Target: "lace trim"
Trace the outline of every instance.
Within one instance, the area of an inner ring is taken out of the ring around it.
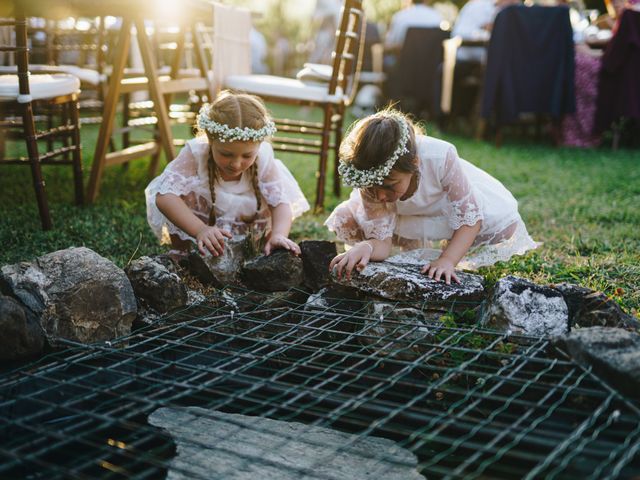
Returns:
[[[395,222],[391,221],[392,222],[365,222],[367,223],[361,226],[363,233],[365,239],[371,239],[384,240],[392,237],[395,229]]]
[[[309,209],[308,201],[296,194],[298,192],[288,192],[283,186],[281,182],[274,182],[272,183],[261,183],[260,188],[261,193],[268,205],[275,207],[283,203],[289,204],[294,218],[298,217],[307,210]]]
[[[465,199],[451,202],[451,214],[449,218],[449,225],[453,230],[457,230],[464,225],[469,226],[473,226],[479,221],[484,220],[484,216],[479,206]]]

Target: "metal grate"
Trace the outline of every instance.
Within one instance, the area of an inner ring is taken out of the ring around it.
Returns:
[[[236,290],[236,303],[214,299],[167,317],[109,345],[76,346],[0,376],[0,478],[158,478],[167,472],[176,454],[176,444],[168,433],[147,423],[148,415],[160,407],[200,406],[207,409],[330,428],[350,434],[348,443],[334,446],[334,454],[346,454],[367,436],[388,438],[417,456],[417,470],[427,478],[584,479],[630,478],[640,472],[640,408],[541,339],[529,337],[509,337],[470,325],[455,325],[448,316],[442,321],[402,321],[392,315],[382,318],[372,315],[371,303],[336,299],[332,308],[306,307],[303,302],[283,299],[279,305],[265,303],[253,292]],[[318,465],[310,465],[296,472],[300,478],[335,478],[320,475]],[[187,478],[210,478],[183,464],[170,468]],[[377,451],[374,458],[384,467],[398,462],[388,451]],[[295,439],[284,437],[273,449]]]

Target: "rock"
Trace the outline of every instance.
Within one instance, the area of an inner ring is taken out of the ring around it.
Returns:
[[[640,398],[640,334],[617,328],[592,327],[575,330],[563,337],[555,338],[556,345],[564,350],[580,364],[592,366],[594,372],[623,393],[633,397]]]
[[[164,263],[154,258],[144,256],[133,261],[125,270],[137,297],[147,306],[160,313],[165,313],[171,310],[185,306],[188,301],[187,288],[175,271],[171,272]]]
[[[389,300],[404,301],[410,300],[427,302],[435,304],[447,304],[457,308],[468,308],[472,305],[479,304],[484,295],[483,280],[482,276],[460,272],[456,272],[462,284],[452,283],[448,285],[441,281],[435,281],[420,272],[421,266],[417,264],[385,262],[371,262],[360,272],[355,271],[349,281],[343,276],[342,280],[337,280],[335,269],[332,273],[332,278],[337,284],[356,289],[362,292],[384,298]]]
[[[81,247],[57,251],[40,257],[32,262],[26,262],[2,267],[0,277],[0,290],[19,300],[39,321],[50,342],[60,338],[85,343],[100,342],[129,334],[137,311],[136,301],[133,289],[124,271],[108,260],[87,248]]]
[[[566,283],[562,283],[553,286],[561,292],[568,306],[570,325],[582,327],[602,326],[631,329],[640,329],[640,322],[632,316],[625,313],[615,301],[607,297],[604,293],[591,290],[587,288],[572,284]]]
[[[293,287],[302,287],[304,280],[303,266],[302,259],[298,257],[286,250],[276,250],[268,256],[261,255],[244,263],[241,273],[241,277],[244,284],[253,289],[261,291],[277,291],[286,290]]]
[[[326,348],[326,345],[336,345],[340,342],[345,342],[353,332],[362,328],[364,313],[360,313],[365,305],[356,291],[345,289],[336,285],[330,285],[314,293],[309,295],[301,312],[297,314],[298,320],[298,327],[296,331],[292,332],[293,336],[305,342],[308,346],[317,342],[319,348]]]
[[[483,305],[480,317],[480,323],[485,326],[506,332],[510,334],[521,334],[541,337],[561,335],[569,331],[569,323],[568,308],[561,293],[550,287],[540,286],[524,279],[512,276],[508,276],[499,280],[495,285],[491,293]]]
[[[0,336],[0,360],[7,360],[11,361],[36,357],[42,353],[45,343],[45,337],[42,329],[33,316],[27,316],[21,304],[13,298],[4,295],[0,295],[0,330],[2,333]]]
[[[360,343],[379,355],[387,355],[400,360],[413,361],[433,347],[425,343],[432,343],[434,334],[438,329],[438,321],[447,311],[423,311],[417,308],[400,306],[396,304],[381,302],[372,302],[370,306],[369,314],[364,318],[364,325],[358,339]]]
[[[172,460],[167,479],[172,480],[199,478],[224,478],[228,480],[247,480],[262,479],[297,480],[322,478],[333,479],[346,479],[383,478],[387,480],[412,480],[425,479],[416,471],[417,457],[391,440],[345,433],[327,428],[265,418],[226,413],[195,407],[161,408],[149,415],[149,423],[166,430],[173,438],[176,444],[176,457]]]
[[[211,284],[218,288],[223,288],[226,286],[238,284],[240,280],[240,271],[250,247],[250,240],[244,235],[237,235],[232,238],[225,240],[225,246],[223,255],[216,257],[212,255],[202,256],[197,251],[190,253],[187,259],[188,270],[201,281],[206,284]]]
[[[305,285],[316,291],[327,285],[330,281],[329,265],[331,261],[337,254],[336,243],[327,241],[302,241],[299,245],[303,262]]]

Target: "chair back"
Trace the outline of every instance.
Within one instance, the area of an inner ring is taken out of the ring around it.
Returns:
[[[438,105],[437,86],[439,84],[438,69],[443,59],[443,41],[450,36],[449,32],[438,28],[421,28],[413,27],[408,29],[399,56],[393,83],[397,83],[396,87],[390,86],[390,91],[393,91],[393,98],[400,99],[407,97],[414,99],[422,105],[427,106],[431,113],[436,113]]]
[[[547,114],[558,120],[563,114],[575,112],[574,71],[575,67],[573,33],[569,17],[569,9],[564,6],[552,7],[515,5],[504,8],[496,17],[488,49],[483,95],[482,114],[483,118],[493,118],[497,125],[511,123],[517,120],[522,113]]]
[[[229,75],[251,75],[251,49],[250,42],[251,20],[250,11],[243,8],[215,3],[214,7],[213,30],[213,56],[212,63],[214,87],[218,92],[224,83],[224,79]]]
[[[51,65],[72,65],[84,68],[89,68],[102,72],[107,42],[107,34],[104,22],[104,17],[97,17],[93,18],[81,18],[68,20],[37,19],[41,20],[29,30],[34,34],[44,35],[44,42],[35,42],[33,38],[31,47],[34,55],[40,56],[37,61]]]
[[[366,22],[361,0],[345,0],[342,8],[340,25],[336,33],[336,47],[332,54],[332,72],[328,88],[328,94],[333,95],[340,89],[346,99],[346,106],[351,103],[355,95],[358,84],[364,50],[364,42]]]
[[[27,19],[23,16],[17,16],[13,19],[8,19],[0,20],[0,27],[12,27],[15,32],[15,40],[13,43],[8,35],[0,46],[0,51],[14,57],[16,67],[19,85],[19,91],[18,102],[24,103],[30,100],[29,74],[28,70],[29,60],[29,50],[27,44]]]

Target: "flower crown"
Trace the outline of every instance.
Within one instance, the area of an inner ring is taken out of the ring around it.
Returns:
[[[204,104],[201,108],[197,117],[197,124],[200,129],[205,130],[218,138],[220,142],[247,141],[262,141],[265,137],[272,136],[277,130],[273,121],[268,118],[263,128],[258,129],[254,129],[247,127],[242,128],[238,127],[231,128],[226,124],[222,124],[210,119],[209,117],[211,106],[210,104]]]
[[[404,117],[400,114],[393,112],[382,112],[375,115],[379,117],[391,118],[398,122],[401,132],[397,147],[391,155],[383,164],[373,168],[365,170],[358,169],[351,163],[341,160],[338,169],[345,185],[360,188],[383,184],[384,180],[389,174],[399,157],[410,152],[407,146],[410,136],[409,127]]]

